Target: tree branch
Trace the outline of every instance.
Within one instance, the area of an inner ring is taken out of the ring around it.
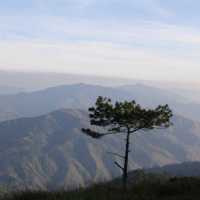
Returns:
[[[143,127],[139,127],[139,128],[134,129],[130,131],[131,134],[136,132],[142,129],[143,129]]]
[[[114,164],[123,171],[124,171],[124,169],[119,163],[115,161]]]
[[[90,129],[86,129],[82,128],[82,130],[81,128],[82,132],[92,137],[97,139],[103,137],[107,135],[114,134],[112,133],[102,133],[94,131]]]
[[[160,130],[164,130],[168,128],[169,127],[162,126],[164,127],[159,126],[161,127],[157,126],[153,126],[152,128],[146,128],[145,126],[143,127],[142,127],[135,129],[129,132],[132,134],[132,133],[136,133],[137,131],[148,132],[152,131],[153,129]]]

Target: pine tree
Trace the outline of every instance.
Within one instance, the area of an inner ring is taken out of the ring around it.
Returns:
[[[111,99],[104,97],[97,97],[96,103],[94,107],[90,107],[89,110],[90,124],[95,127],[101,127],[102,132],[96,131],[90,128],[86,129],[82,129],[83,132],[90,136],[94,138],[100,138],[107,135],[114,134],[120,134],[118,133],[126,134],[126,140],[124,156],[116,153],[112,153],[117,156],[123,159],[123,166],[117,162],[115,162],[116,166],[122,170],[123,176],[123,185],[126,190],[127,184],[128,170],[128,166],[130,147],[130,137],[140,131],[144,132],[149,130],[156,129],[168,128],[171,124],[170,119],[172,116],[172,112],[168,105],[161,106],[160,105],[154,109],[143,108],[138,104],[134,101],[128,101],[112,103]]]

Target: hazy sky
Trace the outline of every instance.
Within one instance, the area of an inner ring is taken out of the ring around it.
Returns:
[[[0,2],[0,69],[48,71],[90,74],[125,77],[141,79],[186,80],[190,80],[198,81],[200,74],[200,15],[199,11],[200,7],[200,0],[14,0],[5,0]]]

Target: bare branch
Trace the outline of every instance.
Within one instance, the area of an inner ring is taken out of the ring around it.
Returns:
[[[115,165],[123,171],[124,171],[124,169],[119,163],[115,161],[115,163],[114,161]]]

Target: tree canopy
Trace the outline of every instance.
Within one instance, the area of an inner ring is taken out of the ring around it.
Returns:
[[[134,101],[116,102],[114,105],[108,97],[98,97],[94,107],[90,107],[89,110],[90,123],[92,125],[104,128],[105,132],[100,132],[89,129],[81,129],[86,133],[92,137],[99,138],[109,134],[113,134],[127,132],[127,128],[130,133],[134,133],[140,130],[144,130],[144,131],[157,128],[166,128],[173,124],[169,121],[172,116],[172,112],[168,105],[159,106],[154,109],[143,108],[138,104]]]

